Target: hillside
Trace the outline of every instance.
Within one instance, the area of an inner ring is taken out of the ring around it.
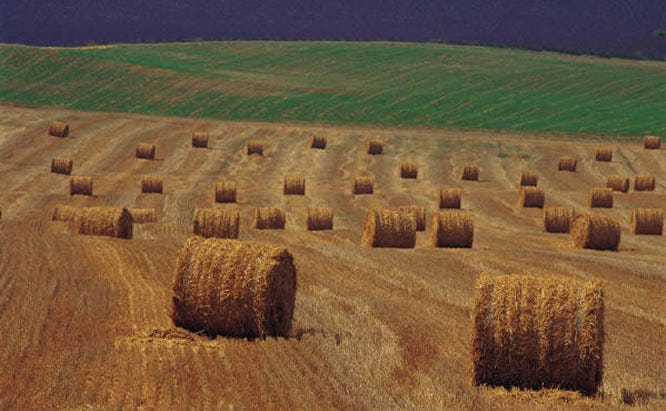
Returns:
[[[335,124],[372,124],[390,126],[453,127],[617,135],[666,134],[666,63],[568,56],[554,53],[537,53],[505,49],[427,44],[370,43],[235,42],[206,42],[136,45],[62,49],[0,46],[0,102],[79,109],[235,120],[266,121],[302,121]]]

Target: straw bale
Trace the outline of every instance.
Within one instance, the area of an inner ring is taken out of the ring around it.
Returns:
[[[213,237],[231,239],[237,239],[239,234],[239,212],[235,211],[216,208],[197,208],[194,210],[193,223],[193,233],[206,238]]]
[[[70,195],[74,195],[78,194],[83,195],[92,195],[93,191],[93,178],[88,176],[74,176],[70,178]]]
[[[51,173],[70,175],[73,168],[73,162],[71,159],[59,158],[53,158],[51,165]]]
[[[589,189],[588,196],[588,207],[595,208],[613,208],[613,189],[606,187],[594,187]]]
[[[223,181],[215,184],[214,188],[215,192],[215,203],[236,203],[237,199],[237,185],[235,181]]]
[[[129,239],[132,239],[132,217],[126,208],[102,207],[87,207],[78,210],[75,221],[78,233],[81,234],[107,236]]]
[[[461,179],[464,180],[476,181],[479,177],[479,167],[476,165],[465,165],[462,170],[461,173]]]
[[[461,209],[461,190],[456,188],[441,188],[439,196],[439,209]]]
[[[646,136],[644,139],[644,148],[647,149],[660,149],[661,142],[661,138],[657,136]]]
[[[631,234],[658,235],[662,235],[663,231],[664,215],[664,210],[661,208],[637,208],[632,210],[630,225]]]
[[[286,336],[291,329],[297,285],[297,273],[291,253],[285,248],[274,247],[263,243],[213,238],[191,237],[183,246],[178,256],[176,274],[173,285],[172,310],[172,319],[175,325],[196,332],[203,332],[211,336],[220,335],[231,337],[256,338],[271,336]]]
[[[615,175],[607,176],[607,187],[612,189],[613,191],[617,191],[625,193],[628,192],[630,186],[630,182],[629,178],[619,176]]]
[[[373,155],[378,155],[383,153],[383,150],[384,142],[380,140],[370,140],[366,142],[366,150],[368,154]]]
[[[253,220],[253,228],[258,229],[284,229],[286,220],[284,210],[274,207],[260,207],[254,209]]]
[[[308,146],[309,148],[314,149],[325,149],[327,145],[327,141],[326,137],[313,135],[309,138]]]
[[[366,213],[361,243],[364,247],[384,247],[407,248],[414,248],[416,241],[416,218],[412,212],[398,212],[397,210],[369,208]]]
[[[132,218],[133,223],[137,224],[152,223],[157,221],[156,210],[153,208],[129,208],[128,211]]]
[[[567,156],[563,156],[559,158],[558,169],[560,171],[567,171],[574,172],[576,171],[577,163],[577,159],[573,157]]]
[[[206,131],[197,131],[199,132],[194,132],[192,135],[192,141],[191,143],[192,147],[199,148],[207,148],[208,146],[208,132]]]
[[[634,187],[634,191],[654,191],[656,186],[656,181],[655,177],[646,175],[635,176]]]
[[[156,148],[155,144],[143,143],[139,143],[137,146],[135,156],[140,159],[148,159],[152,160],[155,159],[155,154]]]
[[[586,248],[600,250],[617,250],[621,239],[621,234],[620,225],[617,221],[610,217],[602,214],[589,214],[583,213],[578,215],[572,220],[570,228],[570,237],[574,245],[579,248]]]
[[[575,215],[575,209],[572,207],[550,206],[552,207],[545,207],[543,212],[544,228],[546,232],[557,233],[569,233],[570,229],[570,225]]]
[[[416,220],[416,231],[425,231],[426,227],[426,211],[425,207],[421,206],[413,205],[406,206],[399,206],[396,210],[401,213],[410,213],[414,215]]]
[[[306,225],[308,230],[332,230],[333,226],[333,209],[329,207],[312,207],[308,209],[307,220]]]
[[[611,162],[613,157],[613,149],[611,148],[598,148],[596,152],[596,161],[605,162]]]
[[[251,155],[256,154],[260,156],[263,156],[263,143],[259,141],[249,141],[247,144],[247,156]]]
[[[431,221],[431,241],[434,247],[461,248],[471,248],[473,244],[474,232],[473,215],[469,212],[457,210],[441,210],[434,214]]]
[[[48,132],[49,135],[63,138],[68,136],[69,132],[69,126],[67,123],[56,121],[55,121],[50,124]]]
[[[545,194],[543,189],[536,187],[530,186],[526,186],[520,188],[519,195],[519,206],[527,208],[543,208],[545,200]]]
[[[520,186],[537,186],[538,182],[538,177],[536,173],[529,171],[522,171],[520,181]]]
[[[416,179],[418,175],[418,167],[416,163],[411,162],[407,162],[405,163],[401,163],[400,168],[400,174],[401,178],[410,179]]]
[[[373,194],[374,184],[374,178],[369,176],[360,176],[354,178],[352,184],[352,193],[357,195],[362,194]]]
[[[75,221],[79,208],[71,206],[59,204],[54,207],[52,211],[52,215],[51,220],[54,221]]]
[[[287,175],[284,180],[284,195],[305,195],[305,180],[304,176],[300,175]]]
[[[143,176],[141,182],[141,189],[142,193],[157,193],[161,194],[163,191],[163,181],[161,177],[155,176]]]

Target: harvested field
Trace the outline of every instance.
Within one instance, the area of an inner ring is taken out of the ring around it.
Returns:
[[[132,218],[133,223],[136,224],[153,223],[157,221],[157,211],[153,208],[129,208],[128,211]]]
[[[52,214],[52,218],[51,216],[52,221],[75,221],[79,208],[77,207],[70,206],[59,204],[53,208]]]

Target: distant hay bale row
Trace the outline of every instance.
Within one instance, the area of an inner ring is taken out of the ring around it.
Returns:
[[[461,190],[457,188],[441,188],[439,195],[439,209],[461,209]]]
[[[407,248],[414,248],[416,241],[416,218],[412,213],[406,212],[400,212],[396,210],[369,208],[366,213],[361,244],[366,247],[384,247]]]
[[[538,182],[538,177],[535,172],[526,171],[522,171],[521,175],[520,182],[519,181],[520,186],[537,186]]]
[[[373,194],[374,185],[374,181],[373,177],[365,176],[361,176],[359,177],[355,177],[352,183],[352,193],[356,195],[367,194]]]
[[[545,194],[543,189],[536,187],[530,186],[526,186],[520,188],[519,195],[519,206],[526,208],[543,208],[545,200]]]
[[[270,246],[262,243],[210,238],[190,237],[179,252],[175,278],[172,288],[172,319],[175,325],[196,332],[204,332],[210,336],[220,335],[235,337],[256,338],[270,336],[286,336],[291,328],[297,285],[297,275],[292,256],[287,249]]]
[[[647,149],[660,149],[661,142],[661,138],[657,136],[646,136],[644,139],[644,148]]]
[[[207,238],[214,237],[228,239],[237,239],[239,234],[239,211],[235,211],[213,208],[197,208],[194,210],[193,223],[193,234]]]
[[[92,235],[107,236],[128,239],[132,239],[132,217],[126,208],[102,207],[87,207],[79,209],[76,213],[75,222],[79,234]]]
[[[161,194],[163,191],[163,182],[161,177],[155,176],[143,176],[141,182],[141,189],[142,193],[156,193]]]
[[[157,221],[156,209],[152,208],[129,208],[128,211],[132,218],[133,223],[137,224],[152,223]]]
[[[416,222],[416,231],[425,231],[426,227],[426,211],[425,207],[421,206],[413,205],[407,206],[399,206],[396,210],[401,213],[410,213],[415,216]]]
[[[215,203],[236,203],[237,199],[237,185],[235,181],[225,181],[221,182],[215,183],[214,189],[215,193]]]
[[[68,136],[69,134],[69,126],[67,123],[56,121],[55,121],[50,124],[48,131],[49,135],[63,138]]]
[[[51,173],[70,175],[73,168],[73,162],[71,159],[59,158],[53,158],[51,165]]]
[[[644,175],[642,176],[636,176],[634,183],[634,191],[654,191],[656,186],[656,182],[655,177],[651,176]]]
[[[578,215],[572,220],[570,230],[570,237],[575,247],[599,250],[617,250],[621,239],[621,235],[620,224],[612,218],[601,214],[587,214],[583,213]]]
[[[476,165],[466,165],[462,168],[461,175],[461,180],[477,181],[479,177],[479,167]]]
[[[589,189],[588,196],[588,207],[593,208],[613,208],[613,189],[606,187],[594,187]]]
[[[156,148],[155,144],[139,143],[136,148],[135,157],[139,159],[146,159],[155,160],[155,154]]]
[[[74,176],[70,178],[70,195],[86,195],[91,196],[93,193],[93,178],[88,176]]]
[[[601,281],[578,282],[574,280],[515,275],[491,276],[483,274],[476,282],[472,314],[472,338],[473,380],[476,385],[484,384],[508,388],[519,387],[528,389],[557,388],[579,391],[587,395],[594,395],[602,384],[603,374],[604,317],[604,293]]]
[[[52,211],[51,220],[54,221],[75,221],[79,208],[60,204],[54,207]]]
[[[249,156],[255,154],[261,156],[263,156],[263,143],[258,141],[249,141],[247,144],[247,155]]]
[[[656,235],[662,235],[663,231],[664,210],[660,208],[638,208],[632,210],[630,222],[630,228],[631,234]]]
[[[441,210],[433,215],[431,222],[431,242],[434,247],[461,248],[471,248],[473,244],[474,232],[473,218],[471,213],[465,211],[455,210]]]
[[[321,230],[333,230],[333,209],[329,207],[312,207],[308,208],[306,225],[308,230],[316,231]]]
[[[615,175],[607,176],[607,182],[606,186],[614,191],[617,191],[625,193],[629,191],[630,183],[629,177],[627,178]]]
[[[562,156],[559,160],[558,167],[558,171],[564,171],[575,172],[577,167],[577,159],[573,157],[567,156]]]
[[[192,135],[191,146],[197,148],[207,148],[208,146],[208,132],[202,131],[198,131],[200,132],[194,132]]]
[[[400,174],[401,178],[408,179],[416,179],[418,175],[418,167],[416,163],[411,162],[407,162],[405,163],[401,163],[400,168]]]
[[[262,230],[265,229],[284,229],[286,220],[284,211],[274,207],[260,207],[254,209],[253,222],[253,228]]]
[[[305,180],[304,176],[300,175],[289,175],[285,177],[283,191],[285,195],[305,195]]]
[[[319,149],[323,150],[325,149],[327,145],[327,141],[326,137],[325,137],[313,135],[309,138],[308,147],[311,149]]]
[[[544,231],[552,233],[570,233],[570,226],[571,222],[575,216],[575,209],[571,207],[551,206],[544,209],[543,217],[544,223]]]
[[[613,157],[613,152],[612,148],[598,148],[596,152],[596,161],[603,162],[611,162]]]
[[[366,142],[366,150],[367,154],[374,155],[378,155],[383,153],[383,148],[384,144],[383,141],[377,140],[370,140]]]

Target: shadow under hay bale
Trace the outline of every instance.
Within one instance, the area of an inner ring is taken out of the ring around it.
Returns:
[[[400,174],[401,178],[406,179],[416,179],[418,175],[418,167],[416,163],[411,162],[407,162],[405,163],[401,163],[400,168]]]
[[[409,213],[413,214],[416,220],[416,231],[426,231],[426,210],[424,206],[410,205],[408,206],[400,206],[395,210],[401,213]]]
[[[70,175],[72,171],[73,167],[73,162],[71,159],[59,158],[53,158],[51,165],[51,172],[58,174]]]
[[[629,191],[630,186],[630,182],[629,178],[613,175],[607,177],[607,182],[606,187],[610,188],[614,191],[622,192],[625,193]]]
[[[327,145],[327,141],[326,137],[312,135],[309,139],[308,143],[308,147],[311,149],[318,149],[325,150]]]
[[[598,281],[579,282],[574,280],[515,275],[507,275],[494,277],[483,274],[476,282],[472,315],[472,380],[477,385],[484,384],[508,388],[517,387],[529,389],[556,388],[579,391],[587,395],[594,395],[602,384],[603,374],[604,318],[604,294],[602,283]]]
[[[51,220],[54,221],[75,221],[79,208],[60,204],[54,207],[52,211]]]
[[[439,209],[461,209],[461,190],[456,188],[441,188],[439,195]]]
[[[329,207],[312,207],[308,209],[306,225],[307,229],[312,231],[319,230],[333,230],[333,209]]]
[[[215,203],[236,203],[237,199],[237,185],[235,181],[224,181],[216,183],[214,187],[215,193]]]
[[[474,234],[474,227],[472,213],[458,210],[441,210],[433,215],[431,221],[431,242],[434,247],[441,248],[471,248],[473,244]]]
[[[476,181],[479,179],[479,175],[480,171],[478,166],[476,165],[466,165],[462,168],[461,175],[461,179],[464,180],[472,181]]]
[[[163,182],[161,177],[155,176],[143,176],[141,182],[141,189],[142,193],[153,193],[162,194],[163,190]]]
[[[87,207],[78,210],[75,221],[78,233],[88,235],[92,235],[107,236],[128,239],[132,239],[132,217],[126,208],[102,207]]]
[[[537,186],[538,182],[538,178],[537,174],[529,171],[522,171],[521,176],[519,184],[521,186]]]
[[[213,237],[227,239],[237,239],[239,234],[239,215],[238,211],[227,210],[216,208],[197,208],[194,210],[193,223],[193,234],[207,238]]]
[[[635,235],[639,234],[644,235],[662,235],[663,231],[664,214],[664,210],[660,208],[637,208],[632,210],[630,222],[630,232]]]
[[[93,178],[88,176],[74,176],[70,178],[70,195],[85,195],[92,196],[93,192]]]
[[[285,195],[305,195],[305,180],[304,176],[300,175],[289,175],[285,177],[284,182],[283,191]]]
[[[369,194],[373,194],[374,186],[374,181],[373,177],[365,176],[362,176],[353,178],[352,187],[352,193],[356,195]]]
[[[543,189],[536,187],[531,186],[521,187],[519,194],[519,206],[526,208],[543,208],[545,201],[545,194]]]
[[[361,245],[368,247],[414,248],[416,241],[416,217],[410,212],[399,212],[396,210],[369,208],[366,212],[361,242]]]
[[[591,214],[581,213],[572,220],[570,230],[570,237],[574,246],[580,248],[585,248],[599,250],[617,250],[621,239],[621,232],[620,225],[617,221],[610,217],[602,214]]]
[[[660,149],[661,143],[661,138],[657,136],[648,136],[644,137],[644,148],[647,149]]]
[[[593,208],[613,208],[613,189],[606,187],[594,187],[589,189],[588,196],[588,207]]]
[[[128,211],[132,218],[133,223],[137,224],[152,223],[157,221],[156,210],[153,208],[129,208]]]
[[[156,148],[155,144],[139,143],[136,149],[135,157],[139,159],[146,159],[155,160],[155,154]]]
[[[263,143],[258,141],[249,141],[247,144],[247,155],[249,156],[255,154],[261,156],[263,156]]]
[[[297,274],[291,253],[286,249],[255,242],[192,237],[183,246],[178,256],[176,274],[173,285],[172,318],[175,325],[196,332],[204,332],[210,336],[221,335],[231,337],[257,338],[269,336],[287,336],[292,323],[297,285]]]
[[[559,160],[558,167],[558,171],[564,171],[575,172],[577,167],[577,159],[573,157],[566,156],[562,156]]]
[[[572,207],[554,207],[552,206],[544,208],[543,218],[544,222],[544,231],[551,233],[569,233],[571,222],[575,215],[575,209]]]
[[[208,146],[208,132],[202,131],[198,131],[200,132],[194,132],[192,135],[191,146],[197,148],[207,148]]]
[[[374,155],[378,155],[383,153],[383,148],[384,144],[383,141],[377,140],[370,140],[366,142],[366,150],[367,154]]]
[[[598,148],[596,152],[596,161],[603,162],[611,162],[613,157],[613,152],[612,148]]]
[[[48,131],[49,135],[63,138],[68,136],[69,134],[69,126],[67,123],[56,121],[55,121],[50,124]]]
[[[656,181],[655,177],[651,176],[644,175],[642,176],[636,176],[634,182],[634,191],[654,191],[656,187]]]
[[[253,228],[262,230],[265,229],[284,229],[286,220],[284,211],[275,207],[260,207],[254,209],[253,216]]]

